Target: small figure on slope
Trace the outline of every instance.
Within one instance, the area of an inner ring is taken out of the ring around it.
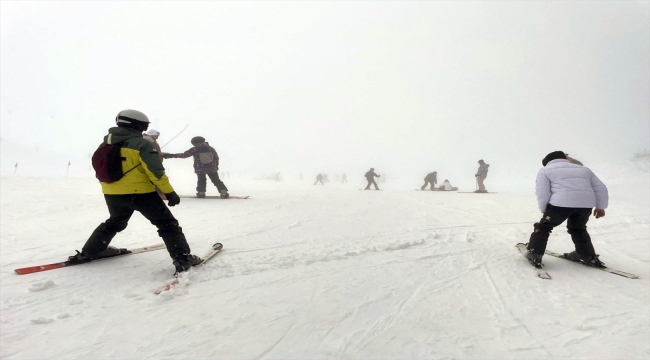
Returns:
[[[454,191],[458,190],[458,188],[452,186],[449,180],[445,179],[441,186],[440,185],[440,190],[445,191]]]
[[[478,161],[479,165],[479,169],[475,175],[479,189],[474,192],[479,193],[487,193],[487,190],[485,188],[484,183],[483,183],[486,178],[488,173],[488,169],[490,165],[485,163],[482,159]]]
[[[319,173],[316,178],[316,182],[313,184],[315,185],[320,182],[323,186],[324,185],[323,180],[323,175],[320,173]]]
[[[370,190],[370,186],[374,184],[375,190],[379,190],[377,183],[376,183],[374,178],[376,177],[380,177],[380,175],[378,175],[374,172],[374,168],[372,168],[364,175],[368,183],[365,189],[363,190]]]
[[[102,143],[108,145],[122,143],[119,153],[121,160],[123,178],[112,182],[100,182],[110,217],[96,228],[84,245],[81,251],[67,260],[72,263],[83,263],[99,258],[118,254],[121,250],[109,245],[114,236],[126,228],[134,211],[138,211],[154,225],[158,228],[158,234],[163,239],[177,272],[188,270],[192,266],[198,265],[202,260],[197,256],[191,254],[190,248],[179,224],[163,201],[155,192],[154,185],[165,193],[169,206],[174,206],[180,203],[180,199],[169,182],[157,152],[152,143],[144,139],[141,133],[148,128],[149,121],[145,114],[135,110],[123,110],[116,117],[117,127],[110,128]]]
[[[197,177],[197,197],[201,198],[205,197],[207,180],[206,175],[218,189],[221,198],[228,198],[229,196],[227,187],[220,179],[218,174],[219,158],[215,149],[209,145],[203,137],[198,136],[191,139],[192,148],[182,153],[173,154],[167,153],[162,154],[164,158],[187,158],[193,155],[194,161],[193,167]]]
[[[595,251],[586,228],[587,223],[594,207],[593,213],[596,219],[604,217],[608,202],[608,189],[589,168],[579,165],[570,163],[563,152],[555,151],[547,155],[542,161],[544,167],[539,170],[536,180],[536,192],[539,208],[543,215],[542,219],[534,225],[534,231],[531,235],[527,247],[529,251],[526,256],[535,266],[540,267],[549,236],[553,228],[567,221],[567,229],[575,246],[575,251],[566,254],[568,258],[590,263],[597,266],[603,265]]]
[[[341,179],[342,179],[341,183],[348,183],[347,180],[347,175],[344,173],[343,172]]]
[[[435,186],[437,183],[437,173],[438,172],[434,171],[425,176],[424,180],[425,182],[423,186],[421,186],[421,190],[423,190],[428,186],[426,185],[430,184],[430,189],[434,191]]]

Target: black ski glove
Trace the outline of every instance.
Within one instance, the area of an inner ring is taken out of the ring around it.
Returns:
[[[179,204],[180,202],[180,198],[176,193],[174,190],[173,192],[165,194],[166,197],[168,201],[168,205],[171,207]]]

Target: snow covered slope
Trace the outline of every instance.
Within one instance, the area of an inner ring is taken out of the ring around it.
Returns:
[[[392,189],[387,183],[384,191],[358,191],[355,185],[312,186],[310,182],[270,182],[236,178],[224,179],[233,195],[252,195],[248,200],[213,200],[185,199],[172,210],[182,226],[194,253],[201,255],[213,242],[222,242],[225,250],[170,292],[154,295],[153,290],[170,279],[174,268],[164,250],[29,275],[14,275],[13,268],[59,261],[79,250],[91,231],[108,216],[98,183],[91,178],[37,178],[6,176],[1,178],[0,327],[0,358],[5,359],[338,359],[343,358],[366,359],[648,359],[650,355],[650,210],[648,174],[632,170],[615,179],[603,177],[610,189],[610,206],[604,219],[590,219],[589,230],[602,260],[609,266],[640,275],[640,279],[632,280],[550,257],[545,258],[546,269],[554,279],[541,281],[515,247],[516,242],[525,242],[539,217],[533,193],[466,194]],[[137,213],[126,230],[116,236],[114,246],[135,247],[161,243],[153,226]],[[572,244],[563,227],[551,235],[548,248],[560,252],[572,250]],[[174,183],[179,193],[193,194],[192,180]]]

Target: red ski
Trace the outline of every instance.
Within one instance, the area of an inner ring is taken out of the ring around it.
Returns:
[[[139,248],[133,249],[125,249],[118,254],[111,256],[97,259],[89,262],[81,263],[69,263],[68,261],[56,263],[35,266],[20,268],[13,270],[18,274],[28,274],[61,268],[70,266],[86,264],[92,262],[120,256],[134,254],[163,249],[167,247],[163,244],[156,245]]]
[[[209,251],[202,257],[203,261],[199,264],[193,267],[195,268],[199,268],[220,251],[224,246],[220,243],[215,243]],[[164,285],[158,288],[154,292],[155,294],[159,294],[165,291],[172,289],[175,285],[179,284],[179,277],[184,274],[188,274],[188,272],[177,274],[175,279]]]
[[[231,195],[227,198],[220,198],[222,197],[218,195],[216,196],[207,196],[201,197],[195,196],[181,195],[178,197],[182,198],[186,198],[205,199],[221,199],[225,200],[230,199],[247,199],[251,196],[233,196]]]

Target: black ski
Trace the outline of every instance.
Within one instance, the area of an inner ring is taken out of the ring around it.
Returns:
[[[561,254],[546,250],[545,253],[546,254],[559,258],[567,260],[572,262],[581,264],[586,266],[604,271],[632,279],[636,279],[640,276],[629,273],[618,270],[612,269],[608,267],[604,266],[598,266],[577,260],[573,260],[565,256],[565,254]]]
[[[484,194],[497,194],[497,192],[477,192],[471,191],[473,192],[463,192],[459,191],[456,193],[467,193]]]

